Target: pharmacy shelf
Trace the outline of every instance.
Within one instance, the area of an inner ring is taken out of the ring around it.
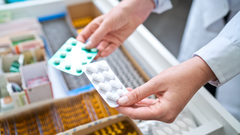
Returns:
[[[240,124],[230,113],[225,110],[215,98],[211,96],[205,88],[201,88],[195,95],[191,100],[186,107],[193,115],[199,127],[185,134],[186,135],[194,134],[195,135],[205,134],[206,135],[240,135]],[[151,77],[155,76],[164,70],[172,66],[178,65],[179,63],[171,53],[141,24],[130,37],[123,44],[135,59],[142,67]],[[66,6],[75,4],[77,3],[86,2],[86,0],[42,0],[41,2],[37,1],[32,1],[26,2],[26,5],[18,3],[15,5],[4,6],[0,6],[0,10],[10,10],[14,19],[31,16],[40,17],[52,15],[66,12]],[[112,8],[118,4],[118,0],[91,0],[99,9],[103,13],[109,12]],[[64,96],[64,94],[60,94],[59,97]],[[43,7],[47,10],[42,11]]]

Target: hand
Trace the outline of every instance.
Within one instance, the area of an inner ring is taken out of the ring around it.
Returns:
[[[177,66],[168,69],[162,72],[158,75],[149,81],[145,84],[131,91],[119,99],[118,102],[121,106],[116,108],[119,112],[130,117],[134,119],[149,120],[157,120],[169,123],[173,122],[177,116],[183,109],[193,96],[200,88],[202,86],[209,81],[216,78],[213,72],[203,60],[199,57],[195,57]],[[157,98],[156,100],[150,99],[144,99],[152,94],[156,94]]]
[[[90,40],[86,43],[86,48],[90,49],[91,48],[97,47],[99,51],[98,55],[94,58],[96,59],[99,57],[105,57],[109,55],[122,44],[131,33],[147,18],[151,11],[154,7],[154,4],[152,0],[125,0],[121,2],[120,3],[120,4],[114,8],[108,13],[100,16],[95,19],[87,25],[79,35],[78,34],[77,40],[81,41],[81,42],[85,43],[90,36]]]

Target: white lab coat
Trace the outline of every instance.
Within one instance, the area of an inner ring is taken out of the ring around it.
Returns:
[[[231,11],[229,15],[229,21],[240,9],[240,0],[195,0],[192,5],[187,22],[182,41],[178,58],[180,62],[184,61],[191,58],[194,53],[201,56],[202,55],[207,58],[207,54],[203,54],[203,52],[207,52],[208,50],[214,50],[219,51],[218,42],[222,42],[218,39],[215,39],[219,41],[213,41],[210,43],[209,42],[217,36],[224,26],[225,24],[223,19],[226,14]],[[235,77],[231,75],[231,73],[238,72],[234,69],[228,73],[229,77],[224,78],[219,75],[219,78],[223,78],[221,80],[222,82],[213,82],[214,84],[220,86],[222,83],[226,83],[217,89],[217,99],[234,117],[240,121],[240,75]],[[204,48],[199,51],[197,50],[208,44],[209,46]],[[236,63],[235,69],[240,68]],[[210,49],[210,44],[214,44]],[[226,47],[226,51],[231,47]],[[226,61],[226,71],[228,65]],[[234,78],[228,81],[232,76]],[[214,70],[216,69],[209,66]],[[213,66],[217,64],[215,62]],[[240,58],[235,58],[240,60]],[[240,19],[239,24],[240,26]],[[221,54],[215,54],[220,55]],[[225,76],[227,75],[222,75]]]
[[[203,58],[214,72],[218,78],[218,81],[210,82],[218,86],[225,84],[217,89],[217,99],[234,117],[240,121],[240,75],[234,77],[240,70],[240,58],[238,54],[240,50],[239,48],[237,49],[230,45],[232,44],[231,39],[225,39],[229,37],[228,33],[231,33],[234,26],[228,26],[223,33],[219,37],[218,35],[225,25],[223,18],[229,13],[228,22],[240,9],[240,0],[194,0],[189,14],[183,37],[179,53],[178,60],[182,62],[191,58],[193,54],[198,55]],[[170,1],[166,0],[159,0],[157,8],[152,12],[161,13],[172,7]],[[240,32],[236,31],[229,36],[239,41],[240,38],[237,39],[236,34],[239,34]],[[216,58],[220,58],[217,60],[226,62],[226,66],[220,63],[222,68],[217,67],[218,64]],[[236,22],[232,25],[238,25],[240,29],[240,16]],[[233,68],[232,63],[237,67]],[[207,56],[212,53],[214,55]],[[233,62],[235,59],[236,63]],[[221,55],[224,54],[225,56]]]

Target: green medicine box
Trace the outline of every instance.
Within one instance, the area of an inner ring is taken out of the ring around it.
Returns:
[[[81,75],[83,73],[82,69],[82,65],[85,65],[91,63],[91,62],[95,57],[97,55],[98,51],[96,48],[88,49],[85,48],[85,44],[82,43],[78,41],[74,38],[69,38],[65,43],[51,58],[48,62],[50,65],[64,72],[77,76]]]

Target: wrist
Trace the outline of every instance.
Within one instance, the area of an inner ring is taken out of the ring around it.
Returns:
[[[155,5],[154,1],[152,0],[126,0],[122,1],[119,5],[124,11],[128,12],[128,13],[131,17],[133,20],[134,21],[139,21],[141,23],[145,21],[153,9],[154,9]]]
[[[202,85],[201,86],[207,83],[208,81],[216,79],[216,77],[214,73],[208,65],[201,57],[197,56],[193,57],[193,58],[189,60],[189,65],[190,63],[189,67],[192,67],[191,77],[192,76],[195,80],[196,78],[196,82],[200,82],[198,84]]]

